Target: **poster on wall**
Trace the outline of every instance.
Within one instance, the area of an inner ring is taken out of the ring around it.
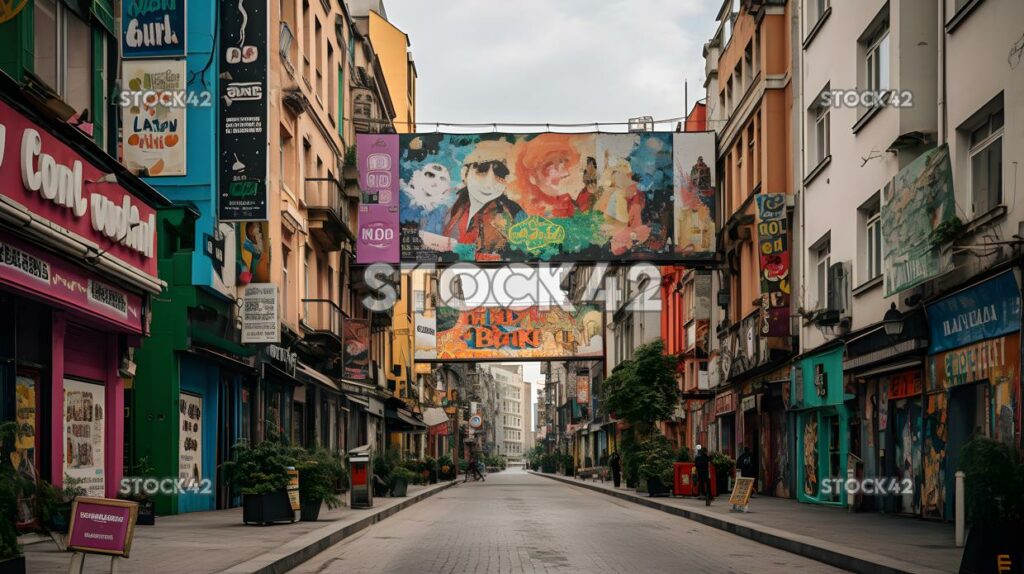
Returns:
[[[267,71],[268,3],[242,0],[221,0],[220,13],[220,49],[222,58],[220,64],[220,159],[219,220],[224,221],[267,220],[268,139],[267,116]]]
[[[235,231],[235,225],[231,223],[218,223],[216,234],[203,233],[203,252],[210,261],[212,272],[212,287],[228,297],[235,297],[237,281],[237,241]]]
[[[790,281],[789,276],[790,268],[786,206],[786,195],[782,193],[756,195],[758,214],[758,241],[761,300],[759,336],[785,337],[790,335]]]
[[[369,380],[369,324],[367,320],[353,319],[343,319],[343,377],[354,380]]]
[[[37,475],[38,462],[38,454],[36,446],[38,416],[37,411],[39,380],[38,372],[20,369],[16,377],[15,394],[16,402],[15,419],[20,431],[15,440],[14,448],[10,454],[10,460],[13,467],[21,476],[34,479]]]
[[[578,374],[576,377],[576,402],[582,405],[589,405],[590,401],[590,379],[588,375],[584,374]]]
[[[932,242],[933,234],[938,227],[956,217],[956,210],[948,145],[944,144],[923,154],[898,172],[891,184],[883,189],[883,202],[880,212],[883,253],[883,272],[886,297],[911,288],[951,270],[952,265],[951,252],[945,252]]]
[[[186,0],[177,0],[157,2],[144,0],[121,0],[121,54],[123,59],[140,58],[180,58],[186,56]]]
[[[599,357],[603,355],[603,313],[597,305],[579,305],[572,311],[556,307],[544,308],[536,306],[521,308],[478,307],[463,310],[446,306],[438,307],[435,312],[435,344],[431,347],[417,345],[415,360],[420,361],[444,361],[456,359],[488,360],[499,361],[525,359],[553,359],[571,357]],[[423,314],[418,312],[416,318],[418,325]]]
[[[271,283],[271,251],[269,225],[269,221],[251,221],[238,224],[237,240],[238,244],[237,281],[238,285],[246,285],[250,283]]]
[[[179,400],[179,418],[180,422],[179,437],[179,482],[189,488],[197,488],[203,479],[202,466],[202,409],[203,401],[202,397],[186,393],[180,393]]]
[[[357,134],[357,165],[359,169],[361,200],[358,216],[357,263],[368,264],[377,262],[399,263],[399,181],[398,162],[399,136],[392,134]]]
[[[445,134],[399,134],[398,139],[398,175],[400,258],[405,262],[503,261],[704,260],[714,256],[714,135],[706,133],[564,134]],[[364,206],[385,205],[383,192],[363,195]],[[381,171],[377,177],[394,177],[380,160],[375,171],[360,163],[361,172]],[[374,153],[360,152],[369,162]],[[378,227],[372,235],[382,235]]]
[[[273,283],[253,283],[246,286],[244,290],[242,310],[242,327],[241,340],[242,344],[253,343],[280,343],[280,327],[278,297],[278,286]]]
[[[169,96],[186,91],[186,60],[125,60],[122,65],[123,81],[132,97],[127,102],[123,101],[122,140],[124,165],[134,173],[149,177],[186,175],[186,106],[177,105]]]
[[[85,489],[87,496],[97,496],[101,497],[105,495],[105,472],[104,449],[105,427],[105,398],[103,385],[70,379],[65,379],[63,384],[64,388],[64,446],[63,468],[65,476],[80,481],[80,486]]]

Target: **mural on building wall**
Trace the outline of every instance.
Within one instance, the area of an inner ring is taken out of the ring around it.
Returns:
[[[786,207],[786,195],[782,193],[756,195],[758,211],[758,237],[761,301],[759,335],[764,336],[775,336],[784,337],[790,334],[789,306],[790,300],[790,269]]]
[[[928,395],[924,421],[923,465],[924,489],[922,500],[922,515],[927,518],[943,518],[945,511],[945,450],[947,438],[947,395],[941,392]]]
[[[944,144],[923,154],[897,173],[891,185],[887,185],[883,191],[883,204],[880,211],[884,252],[883,257],[883,271],[886,296],[914,287],[949,270],[952,264],[951,256],[932,243],[933,232],[940,226],[956,217],[956,210],[948,145]]]
[[[804,420],[804,425],[802,438],[803,442],[803,454],[804,476],[803,486],[804,494],[810,497],[816,497],[818,493],[818,424],[817,417],[812,415]]]
[[[238,224],[237,238],[238,242],[238,270],[236,278],[238,285],[242,286],[252,283],[271,283],[271,254],[269,222],[265,221],[253,221]]]
[[[897,470],[898,478],[911,480],[913,484],[921,484],[922,465],[921,460],[921,408],[918,401],[910,399],[898,399],[894,410],[895,422],[895,440]],[[901,506],[901,512],[915,514],[920,513],[921,488],[915,488],[912,493],[902,495]]]
[[[478,307],[463,310],[444,306],[436,308],[434,319],[435,343],[433,348],[417,345],[415,358],[419,361],[440,361],[454,359],[503,360],[578,357],[600,357],[604,354],[603,334],[603,313],[597,305],[579,305],[572,311],[555,307],[549,308],[536,307],[514,308]],[[431,319],[423,313],[416,313],[417,324],[429,324]]]
[[[786,412],[782,410],[776,410],[769,413],[770,419],[770,434],[772,459],[767,463],[772,465],[771,472],[771,481],[767,490],[768,493],[778,497],[788,498],[792,496],[790,489],[790,453],[786,420]]]
[[[139,98],[123,106],[122,135],[123,160],[126,167],[134,173],[152,177],[186,175],[186,110],[184,106],[168,105],[157,98]],[[186,62],[182,60],[125,60],[122,65],[123,80],[131,95],[183,93],[186,88]]]
[[[600,260],[625,259],[637,260],[708,259],[714,253],[714,134],[697,133],[589,134],[435,134],[399,135],[400,223],[401,260],[410,262]]]

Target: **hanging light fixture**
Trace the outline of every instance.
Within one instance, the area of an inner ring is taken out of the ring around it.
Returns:
[[[896,307],[896,303],[891,303],[891,307],[885,314],[883,318],[883,325],[885,332],[889,337],[894,339],[899,337],[903,330],[903,315]]]

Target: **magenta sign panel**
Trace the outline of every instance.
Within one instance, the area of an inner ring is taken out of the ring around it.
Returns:
[[[75,502],[71,525],[68,547],[75,550],[98,553],[127,556],[130,549],[134,523],[134,512],[137,508],[136,504],[123,501],[94,498],[80,498]]]
[[[95,275],[61,258],[0,233],[0,284],[8,285],[28,295],[60,303],[79,311],[89,313],[138,334],[143,333],[142,316],[142,300],[140,296],[102,281]]]
[[[96,244],[97,249],[153,277],[157,275],[157,262],[155,257],[156,231],[155,209],[139,199],[70,147],[5,103],[0,102],[0,194],[51,224]]]
[[[399,137],[395,134],[357,134],[357,163],[361,194],[357,240],[357,264],[368,264],[380,262],[389,263],[399,263],[399,178],[398,161]]]

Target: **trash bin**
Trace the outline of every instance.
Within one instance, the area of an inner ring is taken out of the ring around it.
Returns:
[[[695,484],[695,467],[693,462],[677,462],[673,464],[674,476],[674,485],[673,492],[675,496],[693,496],[693,492]]]
[[[373,471],[369,445],[364,445],[349,451],[350,486],[349,490],[350,500],[349,508],[371,508],[373,504],[373,486],[372,481]]]

